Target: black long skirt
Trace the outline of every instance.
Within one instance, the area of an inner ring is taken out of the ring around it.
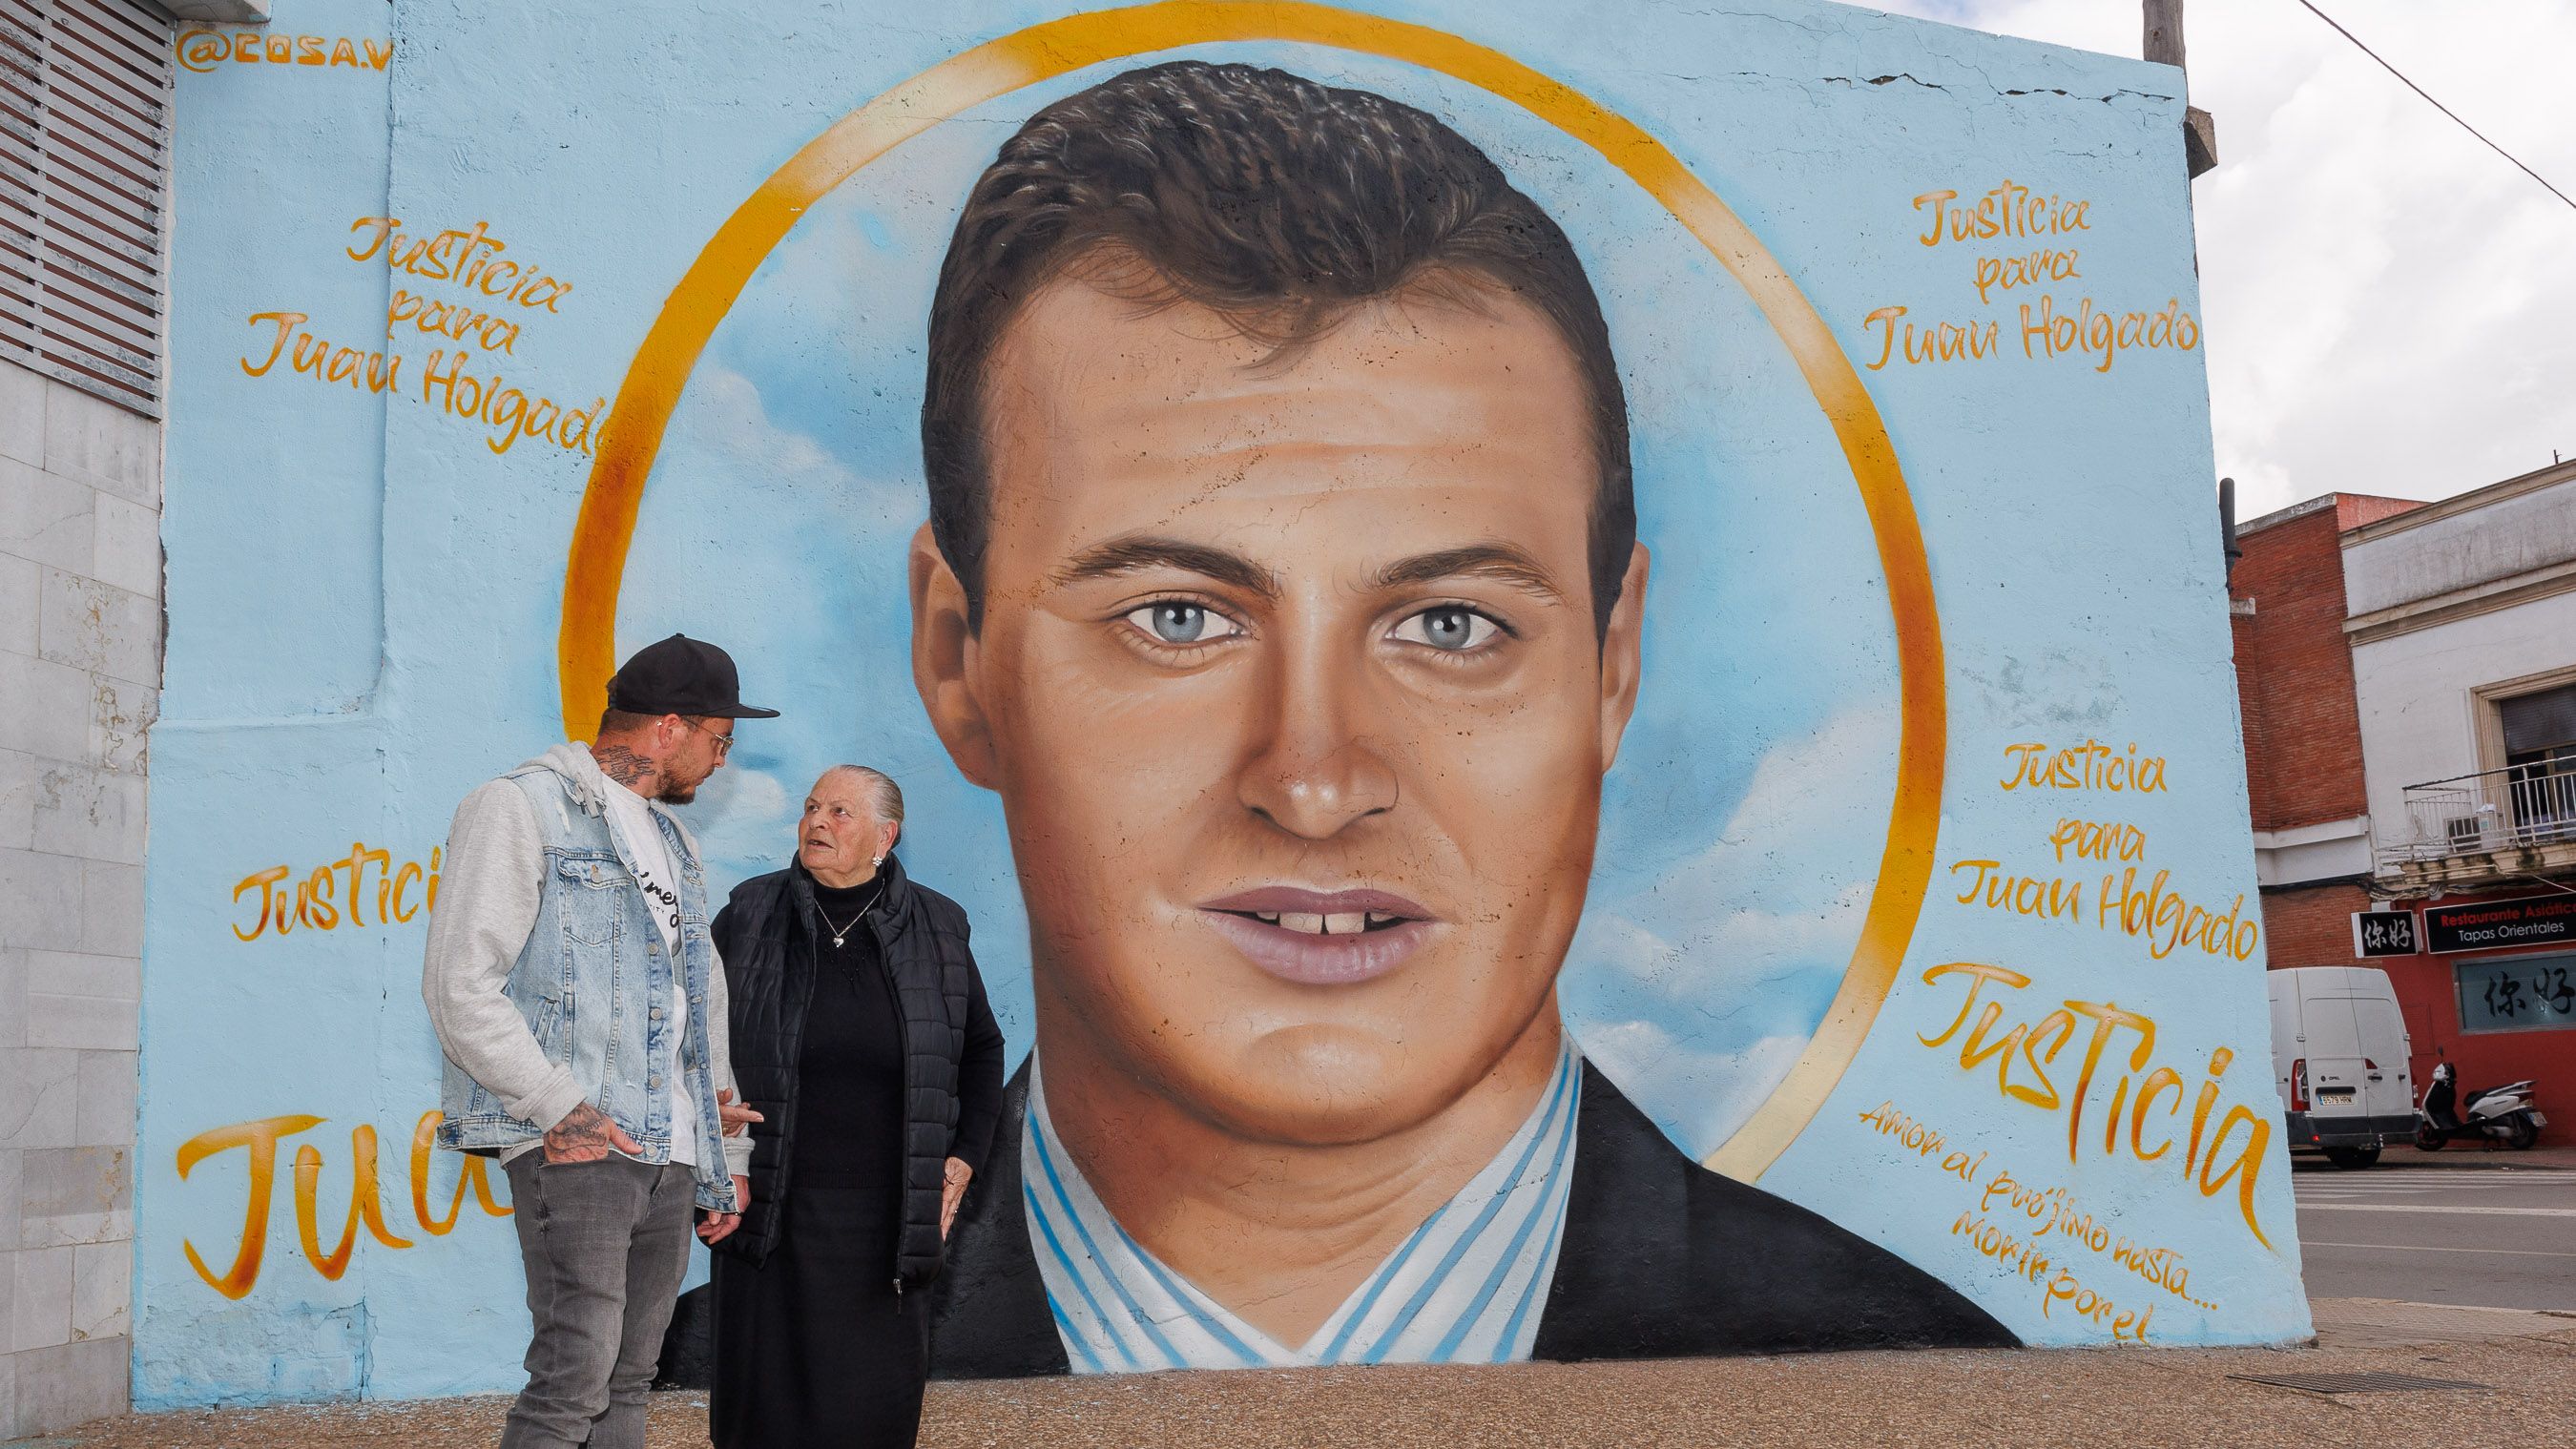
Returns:
[[[710,1402],[712,1443],[722,1449],[907,1449],[915,1444],[928,1365],[926,1294],[894,1292],[894,1194],[891,1188],[846,1189],[799,1186],[787,1201],[779,1245],[758,1265],[718,1252],[713,1262],[714,1378]]]

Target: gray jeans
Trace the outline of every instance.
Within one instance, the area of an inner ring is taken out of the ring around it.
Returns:
[[[646,1164],[615,1156],[589,1163],[545,1164],[542,1148],[508,1164],[534,1333],[524,1361],[529,1381],[508,1414],[501,1449],[588,1445],[598,1449],[644,1449],[648,1389],[688,1261],[694,1216],[695,1176],[689,1167]]]

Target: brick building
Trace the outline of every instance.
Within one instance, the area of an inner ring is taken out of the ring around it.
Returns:
[[[2558,1108],[2544,1141],[2576,1141],[2576,917],[2556,924],[2576,895],[2576,464],[2563,464],[2432,504],[2343,493],[2323,497],[2245,524],[2230,586],[2258,868],[2271,966],[2370,965],[2388,971],[2407,1021],[2418,1084],[2447,1058],[2470,1089],[2528,1076],[2538,1081],[2542,1109]],[[2351,916],[2378,906],[2418,911],[2419,939],[2461,908],[2503,902],[2501,921],[2428,942],[2441,950],[2364,962],[2356,950]]]
[[[2304,958],[2350,945],[2340,921],[2331,936],[2309,940],[2308,917],[2353,907],[2371,877],[2368,810],[2352,654],[2342,629],[2347,612],[2341,543],[2343,532],[2421,506],[2412,500],[2332,493],[2252,521],[2237,531],[2242,556],[2230,574],[2230,596],[2257,862],[2275,965],[2327,964]]]

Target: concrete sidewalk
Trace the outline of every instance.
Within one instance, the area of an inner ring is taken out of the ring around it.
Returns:
[[[921,1442],[932,1449],[1020,1449],[1024,1446],[1279,1446],[1283,1449],[1477,1449],[1482,1446],[1642,1449],[1646,1446],[1918,1445],[2333,1446],[2531,1446],[2576,1443],[2576,1318],[2348,1299],[2316,1303],[2321,1343],[2298,1349],[1929,1352],[1455,1369],[1393,1368],[1182,1374],[934,1385]],[[27,1445],[76,1449],[480,1449],[495,1441],[506,1399],[483,1398],[414,1404],[181,1413],[113,1419]],[[2476,1383],[2478,1388],[2331,1395],[2247,1382],[2238,1375],[2387,1373]],[[706,1444],[703,1397],[671,1393],[653,1411],[653,1449]]]

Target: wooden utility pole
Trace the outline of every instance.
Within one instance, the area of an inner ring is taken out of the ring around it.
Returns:
[[[2143,59],[2185,69],[2184,0],[2143,0]],[[2188,106],[2184,124],[2188,174],[2195,178],[2217,165],[2213,118],[2203,109]]]

